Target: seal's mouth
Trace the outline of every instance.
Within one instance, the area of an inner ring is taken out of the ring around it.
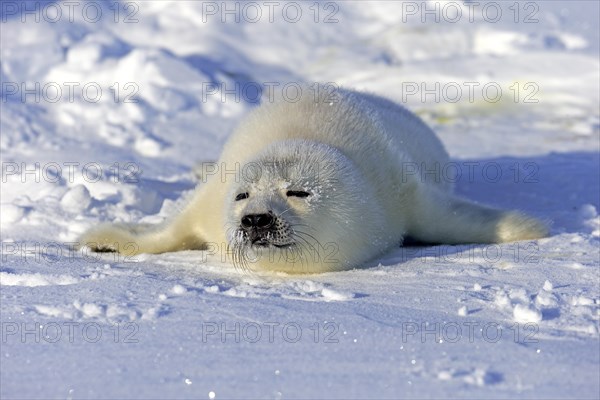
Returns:
[[[252,246],[261,247],[267,247],[270,245],[269,241],[263,238],[256,238],[250,241]]]
[[[294,243],[289,243],[287,244],[272,244],[273,246],[281,249],[293,247],[296,244]]]
[[[302,254],[306,247],[300,236],[298,241],[294,236],[294,232],[290,230],[284,231],[280,230],[275,232],[271,231],[264,231],[252,229],[242,229],[241,227],[233,231],[228,247],[231,252],[233,265],[244,270],[252,270],[252,263],[260,261],[259,259],[266,260],[270,263],[276,262],[293,263],[298,263],[303,264],[307,262],[307,258]]]
[[[241,242],[243,246],[246,246],[254,248],[275,248],[282,249],[291,247],[296,244],[292,241],[288,243],[281,243],[281,241],[274,238],[273,235],[267,232],[251,231],[250,232],[241,230],[240,229],[242,238]]]
[[[282,249],[284,248],[288,248],[294,246],[294,243],[279,244],[275,243],[272,242],[265,238],[256,238],[250,241],[249,241],[251,246],[254,247],[263,248],[274,247]]]

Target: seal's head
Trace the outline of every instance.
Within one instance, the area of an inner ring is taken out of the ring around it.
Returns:
[[[374,199],[373,190],[350,159],[333,147],[320,143],[303,140],[288,140],[272,144],[256,157],[241,167],[241,179],[232,185],[229,195],[230,205],[226,211],[226,227],[230,251],[235,265],[250,270],[257,269],[279,271],[291,273],[307,273],[338,270],[364,261],[374,256],[368,249],[373,248],[383,239],[380,233],[385,222],[382,210]]]

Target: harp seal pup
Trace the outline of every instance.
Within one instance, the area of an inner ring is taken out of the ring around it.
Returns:
[[[546,224],[516,211],[504,211],[473,203],[452,194],[452,182],[442,179],[422,179],[421,170],[430,171],[449,162],[448,154],[432,130],[416,116],[403,107],[383,98],[346,89],[314,90],[305,86],[299,100],[294,102],[281,99],[265,103],[253,110],[240,124],[226,143],[219,161],[196,189],[191,199],[179,214],[156,226],[117,224],[102,224],[84,234],[78,242],[96,251],[116,251],[128,254],[169,252],[194,249],[221,250],[231,263],[244,269],[293,273],[317,273],[355,268],[399,246],[407,236],[429,243],[448,244],[473,243],[496,243],[540,238],[547,234]]]

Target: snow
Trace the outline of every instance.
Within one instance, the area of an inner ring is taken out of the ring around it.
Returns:
[[[56,285],[68,285],[77,283],[80,280],[72,276],[64,275],[43,275],[38,273],[34,274],[13,274],[6,272],[0,272],[0,276],[2,285],[9,286],[19,286],[30,287]]]
[[[78,185],[73,187],[61,198],[60,202],[62,207],[64,211],[71,212],[75,213],[84,211],[88,208],[91,202],[91,198],[90,193],[86,186],[82,185]]]
[[[514,321],[522,323],[539,323],[542,319],[542,315],[540,311],[534,307],[530,307],[525,305],[517,304],[514,308]]]
[[[292,3],[280,3],[272,12],[260,1],[261,18],[253,22],[252,6],[231,2],[23,2],[3,2],[0,12],[1,46],[0,147],[2,156],[0,306],[1,325],[0,398],[542,398],[597,398],[600,391],[600,181],[599,4],[591,1],[489,2],[342,2],[300,3],[302,18],[296,22]],[[198,183],[194,170],[200,162],[215,162],[225,139],[239,120],[259,102],[253,88],[293,82],[330,82],[376,93],[405,104],[435,129],[453,157],[452,169],[441,171],[456,180],[458,193],[482,203],[521,210],[551,222],[551,237],[536,241],[485,246],[471,245],[401,248],[356,270],[307,276],[270,275],[241,272],[222,262],[219,252],[197,251],[131,257],[72,250],[79,234],[103,221],[158,223],[179,210]]]

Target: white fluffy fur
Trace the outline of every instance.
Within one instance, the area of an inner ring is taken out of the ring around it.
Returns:
[[[251,180],[245,175],[212,176],[205,184],[201,184],[185,209],[164,224],[151,228],[104,224],[86,233],[80,241],[95,250],[119,251],[127,254],[158,253],[188,249],[205,249],[215,245],[236,248],[236,229],[243,214],[271,211],[289,223],[298,246],[293,250],[272,247],[251,250],[250,255],[232,252],[232,260],[245,267],[294,273],[330,271],[356,267],[399,245],[406,236],[433,243],[489,243],[533,239],[546,236],[546,227],[538,221],[514,211],[501,211],[471,203],[452,194],[452,184],[443,180],[423,180],[406,167],[444,165],[449,159],[439,139],[423,122],[404,108],[382,98],[348,90],[322,91],[317,97],[310,88],[305,87],[300,101],[294,103],[281,100],[261,105],[246,118],[227,142],[218,165],[230,170],[252,164],[250,171],[260,171],[260,179]],[[286,190],[305,190],[313,195],[306,199],[286,197]],[[250,193],[249,199],[234,201],[237,193]]]

